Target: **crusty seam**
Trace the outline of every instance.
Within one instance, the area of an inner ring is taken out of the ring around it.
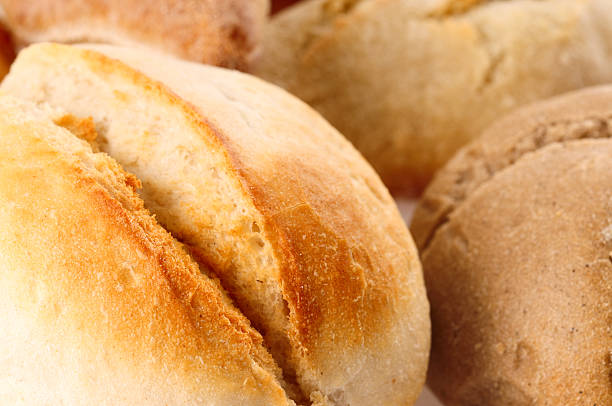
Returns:
[[[528,158],[532,154],[555,145],[566,145],[585,140],[608,139],[612,139],[612,135],[606,121],[612,120],[612,115],[602,118],[586,118],[575,121],[563,121],[553,122],[547,125],[542,126],[538,126],[529,134],[532,135],[542,128],[546,130],[558,125],[569,125],[580,122],[585,122],[594,120],[601,121],[604,125],[606,137],[591,137],[587,132],[584,136],[572,139],[552,141],[554,142],[540,144],[536,142],[536,148],[524,151],[505,166],[496,170],[491,169],[490,165],[486,165],[489,171],[489,176],[483,181],[471,190],[469,194],[465,194],[461,199],[455,201],[444,211],[426,239],[420,256],[424,256],[428,250],[431,243],[435,238],[441,228],[450,221],[450,218],[454,212],[461,208],[468,199],[470,195],[475,193],[498,177],[502,173],[508,170],[521,161]],[[477,162],[481,162],[486,163],[486,156],[480,156]],[[523,140],[530,137],[522,137],[516,142],[518,143]],[[475,167],[474,163],[469,167]]]

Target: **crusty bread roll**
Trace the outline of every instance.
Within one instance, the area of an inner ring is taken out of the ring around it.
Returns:
[[[154,48],[171,53],[185,59],[232,68],[247,69],[259,51],[259,43],[269,6],[269,0],[86,0],[39,0],[33,1],[11,0],[0,0],[6,14],[6,21],[22,45],[41,41],[76,42],[88,41]]]
[[[446,405],[558,405],[575,406],[612,404],[612,134],[612,86],[584,90],[526,108],[497,122],[481,138],[459,152],[435,178],[415,212],[412,229],[421,253],[432,311],[433,336],[429,383]]]
[[[481,131],[502,113],[520,105],[567,91],[612,80],[612,4],[609,0],[507,1],[447,0],[305,0],[277,15],[270,24],[264,37],[264,53],[256,72],[262,77],[287,89],[318,110],[356,146],[373,165],[389,188],[397,192],[418,191],[428,182],[433,173],[460,147]]]
[[[262,338],[222,292],[217,283],[202,273],[181,247],[148,213],[134,191],[140,183],[105,154],[92,152],[88,144],[53,122],[76,124],[74,118],[2,95],[0,99],[0,252],[0,403],[7,405],[291,405],[280,385],[280,371],[262,344]],[[74,127],[88,128],[87,121]]]
[[[3,90],[30,100],[57,105],[77,117],[92,117],[98,136],[98,145],[143,181],[142,198],[163,226],[186,245],[199,262],[213,270],[236,303],[262,335],[292,389],[291,397],[299,403],[318,405],[384,405],[411,404],[416,399],[424,381],[429,347],[429,315],[417,253],[394,203],[377,176],[347,141],[311,109],[281,90],[248,75],[181,61],[148,51],[106,46],[90,46],[86,49],[42,43],[22,51],[2,86]]]

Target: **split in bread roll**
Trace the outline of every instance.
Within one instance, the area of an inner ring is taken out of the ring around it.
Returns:
[[[389,188],[396,192],[420,192],[433,174],[456,150],[478,134],[501,114],[521,105],[568,91],[612,80],[612,5],[608,0],[508,1],[446,0],[305,0],[275,16],[266,30],[263,55],[254,71],[262,77],[285,88],[315,108],[355,145],[373,165]]]
[[[1,88],[5,91],[39,103],[47,102],[79,117],[92,117],[98,136],[97,144],[142,181],[142,199],[163,226],[181,241],[201,263],[212,269],[238,306],[262,334],[272,354],[282,368],[285,380],[294,387],[291,396],[299,403],[318,405],[382,405],[411,404],[417,397],[424,381],[429,349],[429,313],[418,256],[395,205],[375,173],[344,138],[310,108],[281,90],[245,74],[180,61],[148,51],[105,46],[74,47],[41,43],[22,51]]]
[[[86,41],[148,47],[164,51],[185,59],[232,68],[247,69],[259,52],[259,43],[269,8],[269,0],[86,0],[50,0],[40,1],[0,0],[0,4],[4,9],[7,22],[19,42],[23,45],[44,41],[52,41],[72,43]]]
[[[149,214],[134,191],[140,183],[105,154],[93,152],[88,144],[53,122],[77,124],[74,117],[1,95],[0,100],[0,289],[0,397],[5,405],[204,405],[291,405],[280,384],[280,370],[262,344],[262,338],[223,293],[216,281],[205,276],[177,242]],[[85,121],[76,126],[82,135],[92,135],[91,126]]]
[[[432,311],[432,350],[429,383],[446,405],[612,405],[612,172],[612,87],[601,87],[576,92],[525,108],[497,122],[479,139],[459,152],[437,176],[425,193],[415,213],[412,228],[421,254]]]

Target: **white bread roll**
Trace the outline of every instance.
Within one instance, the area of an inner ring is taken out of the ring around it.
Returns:
[[[70,43],[87,41],[146,47],[161,50],[189,60],[234,68],[247,69],[260,50],[259,44],[269,8],[269,0],[63,0],[25,1],[19,0],[0,0],[0,5],[4,8],[6,21],[21,45],[44,41],[53,41]]]
[[[283,87],[316,109],[348,138],[374,166],[388,187],[397,192],[420,192],[434,174],[458,149],[476,136],[502,114],[524,104],[583,87],[612,81],[612,2],[608,0],[521,0],[505,1],[483,0],[305,0],[276,15],[266,29],[260,66],[254,70],[260,76]]]
[[[429,348],[428,306],[416,250],[392,199],[372,169],[345,139],[310,108],[281,90],[248,75],[180,61],[150,52],[107,46],[90,47],[96,51],[66,46],[45,44],[23,50],[2,87],[6,91],[37,102],[49,102],[79,117],[92,117],[99,136],[99,146],[142,180],[144,203],[170,232],[187,245],[200,263],[210,266],[243,312],[262,333],[286,380],[295,386],[291,396],[299,402],[313,402],[318,405],[384,405],[411,404],[417,398],[424,380]]]
[[[148,213],[134,191],[139,182],[105,154],[93,153],[88,145],[51,121],[68,122],[71,118],[1,95],[0,100],[0,329],[0,403],[4,405],[263,405],[291,405],[279,383],[280,371],[262,344],[262,338],[229,302],[216,282],[200,273],[197,265],[180,246]]]

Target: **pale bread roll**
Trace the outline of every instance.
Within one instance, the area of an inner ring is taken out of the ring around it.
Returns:
[[[391,190],[400,193],[418,193],[457,149],[475,137],[500,115],[526,103],[587,86],[612,81],[612,3],[608,0],[559,0],[553,1],[519,0],[508,1],[462,0],[305,0],[275,16],[265,30],[263,55],[255,72],[262,77],[285,88],[319,111],[364,154]]]
[[[416,249],[390,196],[372,169],[344,138],[311,109],[281,90],[248,75],[180,61],[151,52],[106,46],[89,46],[92,50],[51,44],[33,46],[21,52],[2,88],[6,91],[37,102],[49,102],[79,117],[92,117],[99,135],[97,144],[143,181],[143,201],[167,229],[188,246],[201,263],[210,265],[243,312],[263,334],[269,348],[283,370],[285,379],[297,388],[292,396],[299,402],[321,405],[381,405],[412,404],[423,386],[429,350],[429,311]]]
[[[134,191],[140,182],[105,154],[93,153],[89,145],[51,121],[70,122],[72,118],[2,95],[0,99],[0,311],[0,404],[9,405],[291,405],[280,385],[280,370],[262,344],[262,338],[222,292],[217,283],[201,273],[197,265],[143,207],[143,203]]]
[[[612,404],[612,133],[612,87],[602,87],[569,94],[523,109],[497,122],[478,140],[461,150],[435,178],[414,213],[412,229],[421,252],[431,306],[433,337],[429,384],[448,406],[495,405],[558,405],[575,406]]]
[[[232,68],[247,69],[260,51],[259,44],[269,8],[269,0],[63,0],[37,0],[33,1],[11,0],[0,0],[0,5],[4,8],[6,21],[22,45],[43,41],[74,42],[97,42],[153,48],[173,54],[185,59]]]

